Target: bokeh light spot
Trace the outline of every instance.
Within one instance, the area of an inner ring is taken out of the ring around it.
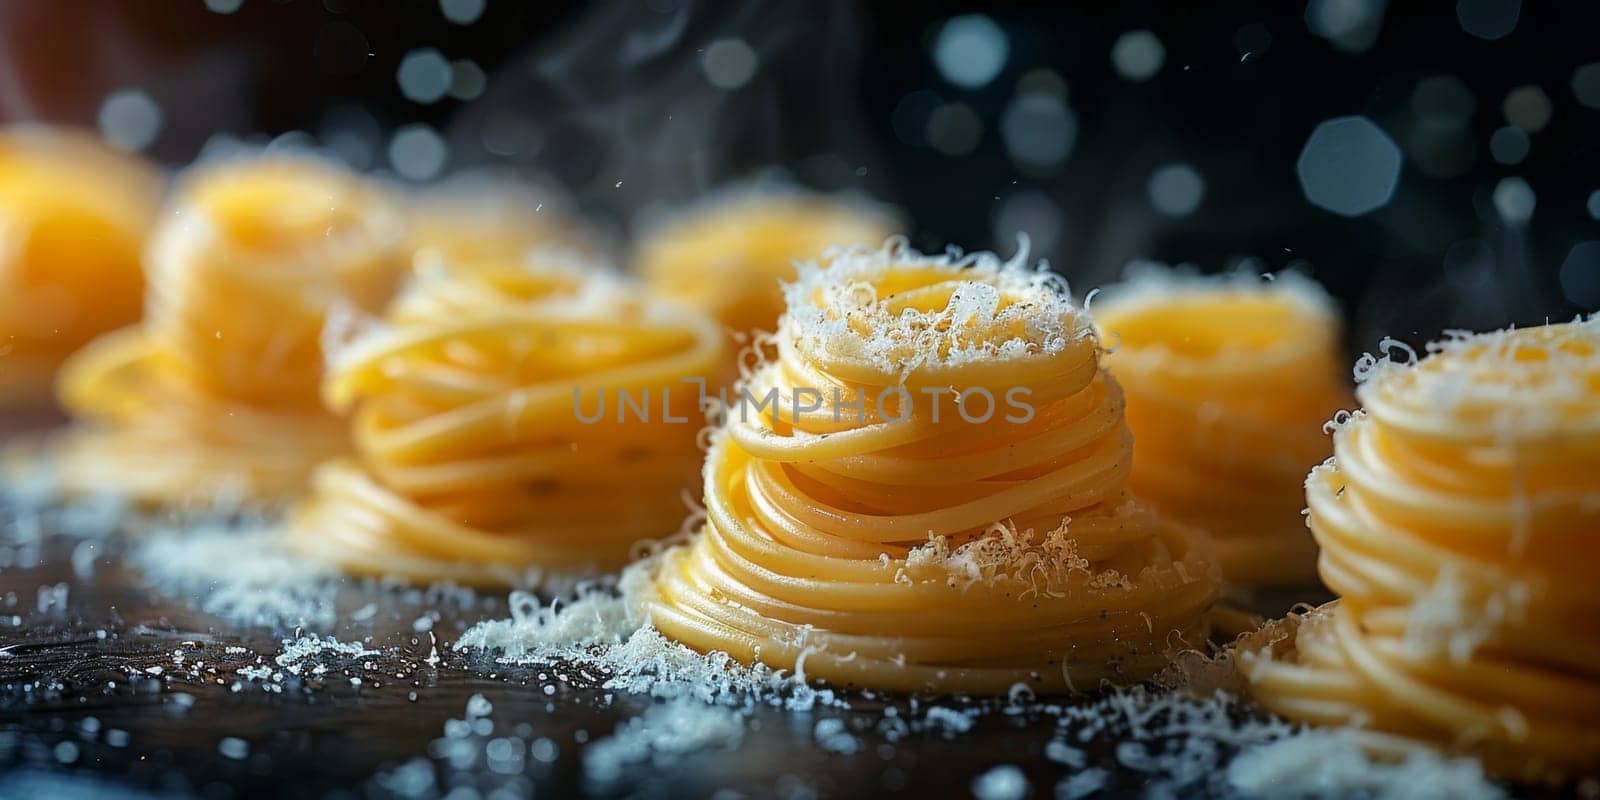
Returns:
[[[319,126],[319,139],[343,161],[358,170],[366,170],[372,167],[383,142],[383,132],[381,124],[371,113],[357,106],[342,106],[329,110]]]
[[[543,138],[534,120],[512,108],[497,108],[489,111],[485,116],[480,134],[485,150],[493,155],[503,157],[526,157],[536,152],[543,146]]]
[[[1450,178],[1466,174],[1476,164],[1481,144],[1467,128],[1435,117],[1416,120],[1405,133],[1405,154],[1422,173],[1435,178]]]
[[[712,42],[706,48],[701,61],[702,69],[708,81],[715,87],[729,91],[738,89],[748,83],[755,75],[759,66],[759,55],[744,39],[737,37],[725,37]]]
[[[154,142],[162,127],[163,115],[161,108],[146,92],[136,89],[123,89],[111,93],[104,99],[97,116],[98,127],[103,137],[115,147],[130,151],[142,150]]]
[[[465,101],[472,100],[482,95],[486,88],[487,82],[487,75],[474,61],[462,59],[451,62],[451,78],[448,93],[453,98]]]
[[[440,0],[439,4],[443,16],[449,21],[459,25],[469,25],[478,20],[485,10],[486,6],[486,0]]]
[[[1571,80],[1571,87],[1576,98],[1583,105],[1590,108],[1600,108],[1600,62],[1592,62],[1576,69]]]
[[[945,155],[956,156],[968,154],[974,150],[981,138],[983,127],[981,120],[972,108],[962,103],[951,103],[939,107],[929,117],[926,133],[926,137],[931,146]]]
[[[1320,123],[1308,139],[1299,156],[1296,167],[1298,177],[1307,199],[1316,206],[1344,216],[1359,216],[1384,206],[1392,199],[1399,182],[1402,159],[1400,149],[1393,139],[1368,118],[1360,116],[1345,116]]]
[[[1452,75],[1434,75],[1419,81],[1413,91],[1411,98],[1412,113],[1419,119],[1434,120],[1464,127],[1476,111],[1477,101],[1470,89],[1458,78]]]
[[[1204,196],[1204,179],[1191,165],[1179,163],[1162,166],[1153,172],[1147,185],[1150,200],[1157,211],[1168,216],[1177,217],[1186,216],[1197,209]]]
[[[1515,126],[1507,126],[1499,129],[1491,136],[1489,144],[1491,155],[1497,163],[1508,165],[1520,164],[1529,153],[1531,142],[1526,132]]]
[[[1048,195],[1036,189],[1025,189],[1006,196],[997,206],[994,212],[992,224],[993,238],[999,248],[1005,249],[1017,242],[1019,233],[1028,236],[1031,250],[1036,256],[1045,256],[1054,252],[1062,241],[1063,212]]]
[[[951,18],[940,29],[933,46],[933,58],[940,73],[950,84],[969,89],[976,89],[986,85],[995,79],[1003,69],[1009,54],[1009,42],[1003,30],[988,16],[981,14],[971,14]]]
[[[1068,85],[1066,81],[1057,71],[1047,68],[1040,68],[1028,71],[1019,78],[1017,84],[1017,90],[1021,93],[1035,93],[1053,95],[1064,100],[1068,94]]]
[[[1111,51],[1111,60],[1116,71],[1125,79],[1138,82],[1146,81],[1159,72],[1164,63],[1166,54],[1164,44],[1149,30],[1138,30],[1124,33],[1116,40]]]
[[[1312,33],[1329,41],[1335,48],[1347,52],[1364,52],[1373,46],[1380,30],[1387,0],[1309,0],[1304,17],[1307,27]]]
[[[1600,221],[1600,190],[1596,190],[1589,195],[1587,202],[1587,210],[1591,217]]]
[[[397,70],[397,79],[402,93],[407,99],[417,103],[430,104],[442,99],[450,89],[452,78],[452,69],[449,61],[436,48],[421,48],[408,52],[402,59]]]
[[[1404,130],[1405,152],[1419,171],[1431,177],[1440,178],[1456,177],[1469,171],[1476,162],[1482,145],[1473,135],[1469,124],[1477,108],[1476,98],[1464,83],[1453,75],[1434,75],[1417,82],[1410,96],[1412,123]]]
[[[1600,308],[1600,241],[1591,240],[1578,243],[1570,250],[1560,269],[1559,280],[1563,292],[1569,301],[1590,310]]]
[[[221,14],[231,14],[238,10],[243,4],[244,0],[205,0],[205,7],[210,11]]]
[[[1532,218],[1536,204],[1536,195],[1527,182],[1522,178],[1513,176],[1502,179],[1496,186],[1492,194],[1492,202],[1497,212],[1504,221],[1513,225],[1522,225]]]
[[[1545,92],[1537,86],[1527,85],[1512,90],[1506,97],[1502,105],[1502,110],[1508,122],[1529,133],[1537,133],[1547,125],[1552,115],[1553,108],[1551,100]]]
[[[1456,11],[1458,21],[1464,31],[1473,36],[1487,40],[1497,40],[1510,34],[1515,28],[1520,15],[1521,0],[1457,0]]]
[[[442,137],[431,127],[422,123],[414,123],[400,127],[391,139],[388,150],[390,164],[400,176],[415,181],[423,181],[436,177],[442,170],[448,157],[448,148]]]
[[[920,146],[928,144],[926,133],[928,123],[933,113],[943,105],[943,101],[937,93],[927,90],[920,90],[909,93],[899,101],[891,114],[891,125],[898,139],[903,143],[914,146]]]
[[[1035,92],[1027,92],[1018,95],[1007,107],[1000,122],[1000,134],[1009,154],[1023,171],[1035,174],[1052,171],[1060,166],[1068,157],[1076,140],[1078,123],[1075,115],[1058,95]]]

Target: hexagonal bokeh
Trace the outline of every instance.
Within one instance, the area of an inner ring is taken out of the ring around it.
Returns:
[[[1319,207],[1344,216],[1360,216],[1382,207],[1392,199],[1399,182],[1402,159],[1401,150],[1392,138],[1367,117],[1347,116],[1325,121],[1317,126],[1301,151],[1295,168],[1307,200]]]
[[[1572,303],[1588,309],[1600,308],[1600,241],[1591,240],[1578,243],[1569,252],[1560,269],[1559,281],[1565,295]]]

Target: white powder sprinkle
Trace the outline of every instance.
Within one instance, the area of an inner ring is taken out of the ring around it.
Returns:
[[[242,739],[235,737],[225,737],[219,741],[218,752],[227,759],[242,760],[248,756],[250,749],[249,743]]]
[[[741,741],[745,730],[743,717],[733,709],[706,705],[689,698],[678,698],[651,706],[644,714],[622,723],[611,736],[594,742],[584,751],[583,762],[586,781],[601,788],[620,779],[629,765],[648,764],[658,768],[670,766],[689,755],[713,749],[736,749]]]
[[[298,558],[285,549],[280,533],[272,530],[241,530],[215,527],[190,530],[172,530],[153,533],[135,546],[128,558],[155,588],[166,593],[191,597],[201,611],[238,624],[263,627],[303,626],[318,629],[330,629],[336,622],[337,576],[325,569]]]
[[[1422,748],[1397,763],[1373,758],[1360,744],[1358,732],[1338,730],[1314,730],[1243,750],[1225,771],[1229,787],[1247,797],[1338,798],[1358,795],[1383,800],[1423,800],[1427,798],[1450,798],[1454,800],[1489,800],[1506,797],[1504,790],[1486,780],[1481,764],[1468,758],[1447,758]]]
[[[825,718],[818,721],[814,727],[813,736],[818,746],[827,752],[843,755],[852,755],[861,750],[861,741],[849,732],[844,720],[836,718]]]
[[[1014,765],[1002,765],[994,767],[975,778],[971,783],[972,794],[979,800],[1022,800],[1030,794],[1031,787],[1026,777],[1020,768]]]

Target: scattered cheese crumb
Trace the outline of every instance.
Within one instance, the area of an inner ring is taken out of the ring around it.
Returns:
[[[971,789],[973,796],[981,800],[1022,800],[1030,794],[1031,786],[1021,769],[1014,765],[1000,765],[992,768],[972,780]]]
[[[1468,758],[1448,758],[1422,749],[1395,763],[1373,758],[1360,743],[1356,732],[1340,730],[1311,730],[1242,751],[1225,770],[1229,787],[1247,797],[1339,798],[1358,795],[1383,800],[1423,800],[1427,798],[1449,798],[1453,800],[1495,800],[1506,797],[1506,792],[1486,779],[1480,763]]]

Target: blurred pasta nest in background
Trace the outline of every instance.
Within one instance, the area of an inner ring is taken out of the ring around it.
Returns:
[[[1128,423],[1135,436],[1135,457],[1129,487],[1163,514],[1205,530],[1214,539],[1226,581],[1240,587],[1313,583],[1316,551],[1303,519],[1305,472],[1328,456],[1329,445],[1321,425],[1350,400],[1338,344],[1341,324],[1334,303],[1316,283],[1291,271],[1265,277],[1245,272],[1207,277],[1145,263],[1130,270],[1127,280],[1094,298],[1093,314],[1108,350],[1105,363],[1126,391]]]
[[[68,355],[99,334],[137,321],[143,282],[140,260],[147,231],[155,221],[163,184],[161,173],[139,157],[113,150],[91,134],[43,127],[19,126],[0,128],[0,409],[41,408],[48,405],[55,371]]]
[[[409,222],[413,247],[420,262],[477,263],[496,261],[519,262],[536,250],[570,251],[598,257],[604,254],[601,238],[573,213],[566,193],[547,180],[526,180],[503,172],[481,171],[460,173],[413,194]]]
[[[375,311],[387,302],[408,264],[404,209],[387,191],[327,162],[296,155],[234,156],[192,168],[152,235],[146,259],[149,284],[143,323],[102,337],[72,357],[61,376],[60,393],[65,408],[85,424],[62,441],[59,467],[67,489],[121,491],[148,502],[212,501],[221,496],[272,504],[300,492],[313,465],[346,448],[342,425],[321,405],[322,337],[329,310],[338,303]]]
[[[739,338],[757,330],[771,332],[784,310],[781,282],[795,278],[797,262],[816,260],[830,247],[877,246],[900,229],[900,223],[888,209],[865,200],[829,197],[785,187],[738,186],[724,189],[645,232],[634,260],[637,270],[653,291],[710,313]]]
[[[325,390],[330,406],[352,414],[356,455],[319,468],[312,495],[293,513],[288,529],[296,549],[356,573],[486,584],[530,585],[553,573],[581,575],[622,565],[638,542],[675,533],[687,511],[686,494],[698,484],[699,436],[705,425],[697,380],[718,384],[728,366],[723,335],[710,317],[652,299],[634,286],[587,263],[541,253],[527,261],[436,264],[424,270],[380,325],[335,353]]]

